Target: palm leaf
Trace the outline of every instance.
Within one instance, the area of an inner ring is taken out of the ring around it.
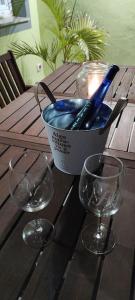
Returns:
[[[103,55],[105,47],[105,42],[103,41],[104,39],[104,35],[103,33],[96,30],[87,30],[85,29],[78,32],[79,39],[78,44],[81,48],[83,51],[83,48],[86,54],[86,47],[88,50],[88,54],[87,52],[88,57],[86,57],[90,60],[100,59]]]
[[[62,52],[64,61],[75,61],[80,62],[88,60],[97,60],[103,57],[106,44],[105,41],[107,35],[103,29],[97,28],[95,24],[87,14],[83,13],[75,15],[75,8],[77,0],[75,0],[71,11],[68,9],[66,0],[42,0],[43,3],[47,5],[50,10],[55,21],[55,23],[53,22],[46,27],[51,31],[55,37],[52,42],[49,48],[43,41],[41,45],[37,43],[33,46],[31,46],[25,42],[17,43],[12,43],[12,47],[14,54],[18,57],[25,55],[32,54],[40,57],[50,66],[52,70],[56,67],[58,55]]]
[[[67,60],[65,61],[69,62],[67,61],[72,62],[70,61],[75,62],[80,62],[80,63],[85,61],[87,60],[85,55],[83,51],[77,46],[73,46],[75,47],[70,48],[70,50],[68,54]]]
[[[81,13],[83,14],[79,14],[75,17],[74,18],[70,24],[70,26],[71,30],[75,32],[78,31],[79,31],[85,28],[85,29],[88,28],[95,29],[96,27],[96,26],[93,20],[91,20],[90,16],[86,15],[88,14]]]
[[[51,46],[49,50],[49,60],[53,62],[53,64],[56,64],[57,58],[60,52],[61,52],[61,48],[62,49],[60,44],[58,40],[56,39],[55,38],[52,42]]]
[[[35,45],[33,46],[31,46],[27,43],[23,41],[18,42],[20,43],[16,42],[13,42],[11,43],[12,47],[12,49],[16,57],[18,58],[22,56],[29,55],[34,55],[39,56],[45,60],[47,59],[48,55],[48,50],[46,46],[42,46],[39,44],[35,43]]]
[[[42,0],[42,2],[43,2],[47,5],[54,17],[56,21],[57,25],[60,31],[63,27],[64,27],[70,15],[70,11],[67,9],[66,5],[66,1],[64,0]]]
[[[42,45],[35,42],[35,46],[31,46],[27,43],[23,41],[17,42],[13,42],[11,43],[12,47],[12,51],[13,51],[16,58],[18,58],[22,56],[30,55],[34,55],[39,57],[45,61],[53,71],[56,67],[56,63],[57,57],[59,53],[61,50],[61,48],[57,40],[54,40],[52,43],[50,50],[49,47],[47,45],[43,44]]]
[[[91,60],[99,59],[103,56],[105,47],[105,40],[106,34],[104,30],[100,30],[95,26],[94,21],[92,21],[90,17],[86,15],[82,15],[75,18],[74,19],[71,24],[71,31],[72,33],[76,33],[76,42],[85,54],[86,59]]]
[[[77,2],[77,0],[75,0],[73,5],[71,14],[70,19],[70,23],[71,23],[74,15]],[[69,25],[70,25],[70,24],[69,23]]]

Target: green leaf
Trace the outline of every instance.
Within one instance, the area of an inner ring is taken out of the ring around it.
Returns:
[[[66,1],[62,0],[42,0],[42,2],[43,2],[47,5],[54,17],[56,22],[59,29],[59,30],[63,29],[63,28],[65,25],[70,15],[70,11],[67,9],[66,5]]]
[[[21,42],[13,42],[11,43],[12,47],[12,49],[16,57],[18,58],[22,56],[29,55],[34,55],[42,57],[45,61],[46,60],[48,55],[48,50],[46,46],[40,46],[42,45],[38,44],[36,42],[34,46],[31,46],[27,43],[23,41],[19,41]]]
[[[99,29],[95,26],[94,21],[91,20],[89,16],[85,15],[82,15],[75,18],[74,19],[71,24],[71,32],[75,33],[76,35],[76,41],[78,45],[85,54],[86,59],[88,60],[92,60],[99,59],[103,56],[105,48],[105,44],[106,34],[104,30],[103,29]]]
[[[20,43],[12,43],[12,48],[14,52],[17,57],[24,55],[32,54],[40,57],[50,66],[52,70],[56,68],[58,55],[62,54],[64,62],[67,61],[71,61],[82,62],[88,60],[97,60],[102,58],[104,54],[106,43],[106,39],[107,35],[105,31],[101,28],[97,28],[93,20],[85,13],[75,14],[75,9],[77,0],[74,0],[73,7],[69,11],[66,0],[42,0],[42,2],[48,6],[52,15],[52,22],[49,24],[47,24],[47,28],[51,31],[53,37],[52,41],[48,46],[43,40],[40,44],[35,42],[35,46],[31,46],[23,41]]]
[[[62,49],[60,44],[58,40],[56,39],[55,38],[52,42],[51,47],[49,51],[49,57],[50,61],[52,61],[55,65],[56,63],[56,61],[58,56],[61,51],[61,49]]]

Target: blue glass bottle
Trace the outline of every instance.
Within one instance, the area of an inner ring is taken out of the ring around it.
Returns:
[[[80,112],[79,112],[74,121],[74,122],[67,128],[72,130],[79,129],[91,129],[99,113],[100,109],[102,109],[102,104],[106,94],[116,74],[119,70],[119,67],[116,65],[112,65],[106,75],[103,81],[99,87],[93,95],[90,102],[89,100],[84,106]]]

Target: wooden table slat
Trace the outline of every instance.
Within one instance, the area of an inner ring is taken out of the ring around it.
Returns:
[[[46,84],[48,85],[50,84],[54,81],[59,77],[63,75],[63,73],[68,72],[66,71],[72,67],[72,63],[65,63],[65,64],[56,69],[55,71],[51,73],[47,76],[46,75],[45,81],[46,79]],[[33,93],[34,91],[34,87],[31,87],[28,91],[29,93]],[[39,92],[44,93],[43,89],[40,86],[39,88]]]
[[[23,153],[24,149],[22,148],[14,147],[10,147],[3,155],[0,159],[1,167],[0,173],[3,172],[4,175],[3,176],[1,179],[0,184],[1,196],[0,203],[0,207],[6,199],[9,195],[9,174],[8,169],[9,171],[9,167],[8,165],[10,160],[12,159],[16,160],[17,163],[18,159],[20,161],[16,164],[16,168],[21,168],[21,170],[22,172],[27,170],[35,160],[35,154],[37,158],[38,152],[31,151],[31,160],[28,161],[30,162],[25,163],[25,165],[21,158],[21,161],[20,159]],[[1,176],[2,176],[2,174],[0,174]],[[3,202],[2,201],[3,198]]]
[[[135,71],[134,69],[128,69],[127,72],[125,72],[123,79],[117,91],[117,93],[115,99],[116,100],[117,100],[121,97],[126,97],[128,96],[128,92],[130,88],[132,81],[134,77]]]
[[[110,147],[109,146],[113,135],[116,127],[116,125],[118,121],[119,116],[118,116],[111,126],[109,132],[107,140],[105,147],[106,148]]]
[[[34,122],[35,123],[31,125],[25,132],[25,134],[34,136],[38,136],[42,130],[43,130],[45,126],[41,117],[40,115],[39,118]],[[47,138],[47,135],[46,136]]]
[[[41,125],[41,120],[42,122],[42,128],[44,127],[44,123],[41,117],[41,116],[38,104],[34,108],[33,106],[31,110],[29,109],[27,114],[25,110],[25,115],[20,119],[18,120],[17,124],[14,125],[10,130],[10,131],[19,133],[23,133],[27,132],[28,135],[28,131],[33,125],[37,126],[38,125],[34,123],[40,118],[40,123],[37,123]],[[50,104],[50,100],[46,98],[42,100],[41,101],[41,106],[45,107],[44,108],[49,104]],[[37,135],[35,134],[31,134],[35,136]],[[34,98],[33,100],[35,100]]]
[[[78,299],[84,299],[82,300],[91,299],[95,299],[94,296],[96,287],[96,283],[101,262],[101,257],[89,253],[84,247],[82,243],[81,234],[80,234],[76,248],[71,260],[69,262],[66,272],[65,272],[63,285],[60,291],[58,299],[60,300],[64,300],[71,299],[71,300]],[[87,216],[82,228],[82,229],[91,222],[91,224],[97,223],[97,221],[94,215],[90,213],[90,216]]]
[[[56,91],[58,95],[59,92],[61,95],[61,83],[62,85],[64,81],[65,82],[67,83],[67,88],[68,86],[68,80],[70,80],[70,75],[73,81],[73,75],[75,71],[80,67],[76,64],[75,65],[73,64],[71,68],[68,70],[66,71],[68,72],[63,73],[61,77],[59,77],[53,82],[49,85],[50,90],[54,93],[54,96]],[[46,84],[46,79],[44,80],[45,82]],[[65,88],[66,90],[66,85]]]
[[[110,299],[121,300],[119,299],[125,300],[130,299],[131,280],[132,276],[132,272],[134,253],[131,249],[120,246],[118,246],[113,250],[111,254],[107,255],[105,259],[103,268],[101,280],[98,293],[96,300],[106,300]]]
[[[117,128],[115,129],[114,134],[111,141],[110,146],[111,149],[115,149],[125,151],[127,151],[130,137],[131,132],[134,120],[135,114],[135,109],[131,109],[130,107],[126,107],[122,114],[120,121]]]
[[[33,95],[26,92],[25,92],[16,99],[10,103],[10,105],[5,106],[2,110],[1,108],[0,115],[0,124],[9,117],[17,110],[22,107],[33,98]]]
[[[50,203],[48,207],[42,211],[35,214],[33,213],[30,214],[26,213],[20,220],[18,224],[14,230],[10,235],[10,236],[1,250],[0,255],[0,262],[1,274],[0,278],[1,294],[1,298],[4,300],[15,299],[19,296],[20,290],[21,290],[28,275],[34,263],[38,253],[38,251],[31,248],[25,245],[21,237],[21,233],[26,223],[31,219],[37,216],[37,218],[41,216],[45,218],[47,216],[50,220],[50,221],[54,222],[58,212],[69,189],[72,183],[73,177],[69,176],[65,176],[64,174],[59,172],[55,169],[53,175],[54,175],[55,193],[51,203]],[[59,189],[59,181],[61,184],[61,189]],[[8,289],[6,288],[8,283]]]
[[[0,129],[3,130],[8,130],[13,127],[15,127],[18,122],[24,119],[27,114],[32,112],[33,109],[37,109],[36,110],[39,116],[40,115],[39,106],[38,108],[37,103],[34,97],[32,97],[32,99],[28,102],[22,108],[17,110],[10,116],[0,125]],[[49,100],[45,99],[45,101],[43,95],[40,99],[43,104],[43,105],[47,105],[49,102]],[[43,103],[42,101],[43,98]]]
[[[122,151],[114,149],[105,149],[104,152],[107,156],[108,155],[119,157],[119,158],[127,160],[132,161],[134,162],[135,158],[135,153],[129,152],[131,153],[124,151]]]
[[[27,135],[24,135],[12,132],[0,131],[0,141],[3,143],[12,145],[17,146],[24,147],[37,150],[46,152],[47,153],[51,153],[50,147],[48,144],[48,140],[47,142],[46,138],[40,137],[31,136]]]
[[[119,244],[123,246],[134,250],[135,248],[135,236],[133,228],[135,227],[135,217],[134,219],[135,213],[134,197],[135,189],[134,181],[135,175],[135,166],[132,165],[132,170],[131,168],[127,168],[125,162],[124,165],[125,167],[122,182],[121,192],[122,204],[118,213],[114,216],[113,227],[114,232],[116,232],[116,235],[118,239]]]
[[[48,138],[47,135],[46,128],[44,128],[39,135],[39,137],[42,137],[45,138],[43,137]]]
[[[123,68],[121,68],[119,72],[116,75],[107,93],[105,97],[106,102],[107,101],[113,98],[114,101],[116,101],[116,99],[117,91],[119,87],[125,73],[127,68],[125,67]]]
[[[128,150],[129,154],[131,152],[135,153],[135,118],[134,121],[131,133],[130,138],[130,140]]]
[[[0,144],[0,157],[3,153],[4,152],[8,149],[9,146],[4,144]]]
[[[130,87],[128,94],[128,97],[129,101],[135,101],[135,76],[134,76],[131,84]]]
[[[63,276],[68,262],[73,252],[74,246],[76,242],[80,228],[84,218],[85,213],[83,208],[78,199],[78,181],[77,179],[69,196],[69,200],[66,203],[62,211],[61,215],[56,224],[56,232],[55,239],[56,245],[52,245],[49,255],[48,254],[46,258],[46,253],[44,253],[39,262],[36,272],[34,272],[30,282],[23,296],[25,300],[30,298],[34,300],[40,299],[40,300],[44,299],[44,295],[42,292],[45,288],[46,292],[46,299],[50,300],[55,298],[57,294],[58,288],[60,287],[63,280]],[[46,270],[42,273],[42,269]],[[55,279],[55,285],[53,283]],[[69,217],[70,219],[70,225],[69,222]],[[32,287],[36,287],[33,289]]]
[[[65,276],[65,281],[63,285],[62,289],[60,293],[59,300],[74,299],[77,297],[77,299],[100,299],[104,300],[113,299],[130,299],[131,288],[132,282],[132,276],[134,260],[134,256],[135,238],[133,229],[135,225],[134,213],[135,215],[134,206],[134,194],[135,188],[134,184],[135,168],[135,164],[133,170],[126,168],[125,175],[123,182],[122,192],[123,204],[121,207],[119,212],[114,217],[113,228],[114,234],[116,230],[116,235],[119,241],[119,245],[115,247],[111,254],[107,255],[102,262],[102,267],[100,270],[100,257],[94,256],[86,251],[84,249],[80,241],[76,250],[77,250],[72,259],[69,265],[68,271]],[[100,281],[100,285],[95,286],[95,291],[94,286],[98,277],[99,277]],[[90,215],[89,222],[94,222],[90,218],[94,215]],[[123,288],[123,281],[120,279],[124,279],[125,284]],[[128,219],[128,222],[124,221]]]
[[[76,80],[70,85],[71,86],[67,88],[66,91],[66,95],[73,97],[79,98],[78,92],[77,89]]]
[[[81,69],[81,65],[78,69],[77,67],[77,71],[76,69],[75,72],[73,72],[69,78],[60,85],[60,90],[61,94],[63,94],[67,95],[67,92],[69,95],[68,91],[70,88],[70,87],[74,81],[76,81],[77,76]],[[59,93],[59,91],[56,92]]]

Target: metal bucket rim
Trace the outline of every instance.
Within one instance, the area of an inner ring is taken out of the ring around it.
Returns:
[[[60,128],[53,126],[46,121],[43,117],[43,114],[46,109],[51,105],[53,104],[52,103],[48,104],[43,110],[42,109],[41,116],[43,120],[47,125],[48,126],[54,129],[59,130],[63,132],[63,131],[70,132],[72,131],[73,132],[72,130],[68,129]],[[81,132],[84,132],[97,131],[97,132],[101,130],[102,127],[98,128],[91,128],[90,130],[88,129],[81,129]],[[104,103],[103,104],[103,105],[109,107],[110,109],[110,114],[112,110],[110,106]],[[72,100],[70,99],[57,99],[58,101],[61,100]],[[74,131],[79,132],[80,132],[80,129],[77,129]],[[74,99],[76,99],[75,97]]]

